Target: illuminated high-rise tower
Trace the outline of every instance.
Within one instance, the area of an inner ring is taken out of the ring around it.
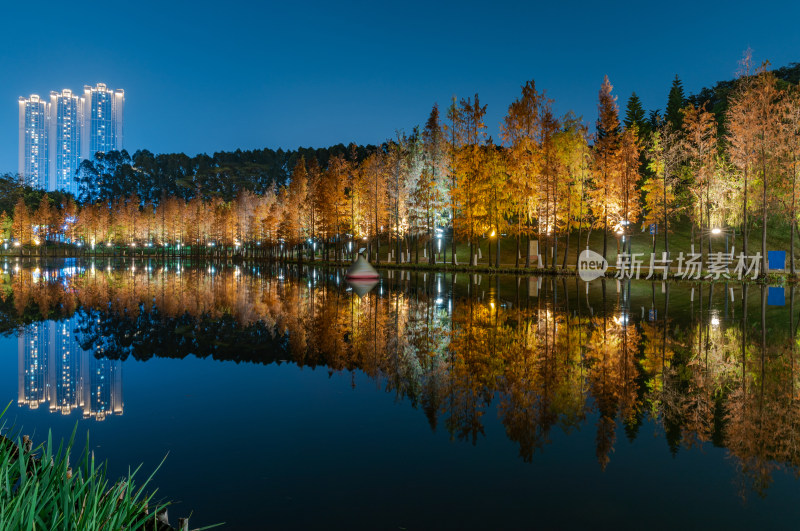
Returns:
[[[68,89],[51,93],[49,102],[34,94],[27,98],[19,97],[19,137],[18,170],[25,183],[33,187],[48,190],[63,190],[77,194],[76,173],[83,159],[92,159],[97,152],[105,152],[123,149],[124,90],[110,90],[105,84],[99,83],[95,87],[85,86],[83,96],[79,96]]]
[[[65,88],[61,93],[55,92],[50,92],[49,147],[49,179],[48,190],[61,190],[77,194],[77,187],[75,179],[77,170],[82,160],[80,139],[83,117],[82,107],[83,99],[73,94],[71,90]]]
[[[18,172],[26,184],[38,188],[49,188],[49,124],[50,114],[49,103],[34,94],[27,98],[19,97],[19,135]]]
[[[123,127],[124,91],[120,89],[114,90],[108,89],[105,84],[100,83],[95,87],[85,86],[83,100],[83,123],[81,153],[82,158],[91,159],[95,153],[123,149]]]

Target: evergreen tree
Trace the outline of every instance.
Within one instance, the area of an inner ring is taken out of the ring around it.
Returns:
[[[660,109],[650,110],[648,117],[648,126],[651,132],[656,130],[661,127],[664,120],[665,119],[661,116]]]
[[[676,73],[669,92],[665,115],[666,121],[672,125],[674,129],[678,130],[682,127],[683,119],[682,109],[686,106],[686,100],[681,80]]]
[[[637,94],[634,91],[627,102],[625,118],[623,120],[626,129],[635,124],[639,133],[640,137],[646,137],[649,132],[649,123],[646,117],[645,111]]]
[[[633,92],[627,103],[625,116],[623,121],[626,131],[632,131],[638,144],[639,163],[638,176],[650,177],[646,152],[642,147],[649,142],[653,129],[639,98],[637,94]],[[643,184],[643,181],[638,184]]]

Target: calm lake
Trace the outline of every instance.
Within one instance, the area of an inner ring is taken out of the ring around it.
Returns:
[[[142,481],[166,457],[153,482],[160,497],[177,501],[170,517],[190,516],[192,528],[224,521],[227,529],[377,529],[794,528],[800,518],[800,355],[797,351],[800,296],[791,288],[763,288],[758,285],[595,280],[384,271],[378,284],[350,286],[339,269],[187,263],[16,262],[0,262],[0,409],[11,402],[5,419],[40,443],[51,429],[55,438],[68,437],[77,424],[80,447],[89,431],[91,447],[116,479],[143,463]]]

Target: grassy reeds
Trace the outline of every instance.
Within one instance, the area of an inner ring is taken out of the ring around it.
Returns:
[[[150,483],[152,475],[138,487],[133,483],[138,470],[130,471],[127,477],[113,483],[107,479],[105,465],[96,463],[94,455],[89,449],[88,440],[75,466],[70,466],[70,456],[75,440],[75,429],[69,441],[55,446],[49,433],[47,442],[34,447],[29,440],[12,433],[0,438],[0,530],[85,530],[164,529],[155,517],[167,504],[157,504],[149,507],[155,493],[146,494],[144,490]],[[7,427],[2,421],[7,408],[0,413],[0,431],[5,433]]]

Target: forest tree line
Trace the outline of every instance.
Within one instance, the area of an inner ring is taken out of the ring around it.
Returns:
[[[655,226],[667,252],[674,224],[682,219],[691,222],[692,241],[710,252],[711,229],[736,230],[742,237],[744,255],[758,250],[766,263],[766,237],[769,224],[790,228],[793,258],[800,192],[800,65],[770,71],[768,62],[754,68],[747,53],[736,79],[687,98],[676,75],[664,112],[646,112],[635,93],[630,97],[622,116],[607,76],[599,89],[597,122],[591,129],[575,114],[555,115],[552,99],[531,80],[507,109],[497,140],[489,137],[484,119],[487,107],[477,96],[452,100],[442,114],[435,104],[423,127],[400,133],[379,146],[336,146],[327,150],[251,151],[196,156],[111,152],[83,162],[76,177],[80,185],[80,197],[56,202],[44,194],[37,206],[18,196],[11,217],[3,213],[0,227],[8,227],[6,234],[25,246],[60,239],[84,244],[217,246],[245,252],[258,246],[280,256],[342,258],[363,245],[374,259],[409,260],[411,248],[433,262],[438,234],[450,234],[450,260],[455,262],[456,241],[468,244],[473,262],[476,245],[488,239],[499,250],[501,236],[516,243],[516,266],[531,266],[527,243],[537,239],[545,267],[566,267],[570,246],[584,246],[593,230],[603,231],[603,256],[607,256],[609,236],[630,234],[640,227]],[[751,242],[760,235],[760,250]]]

